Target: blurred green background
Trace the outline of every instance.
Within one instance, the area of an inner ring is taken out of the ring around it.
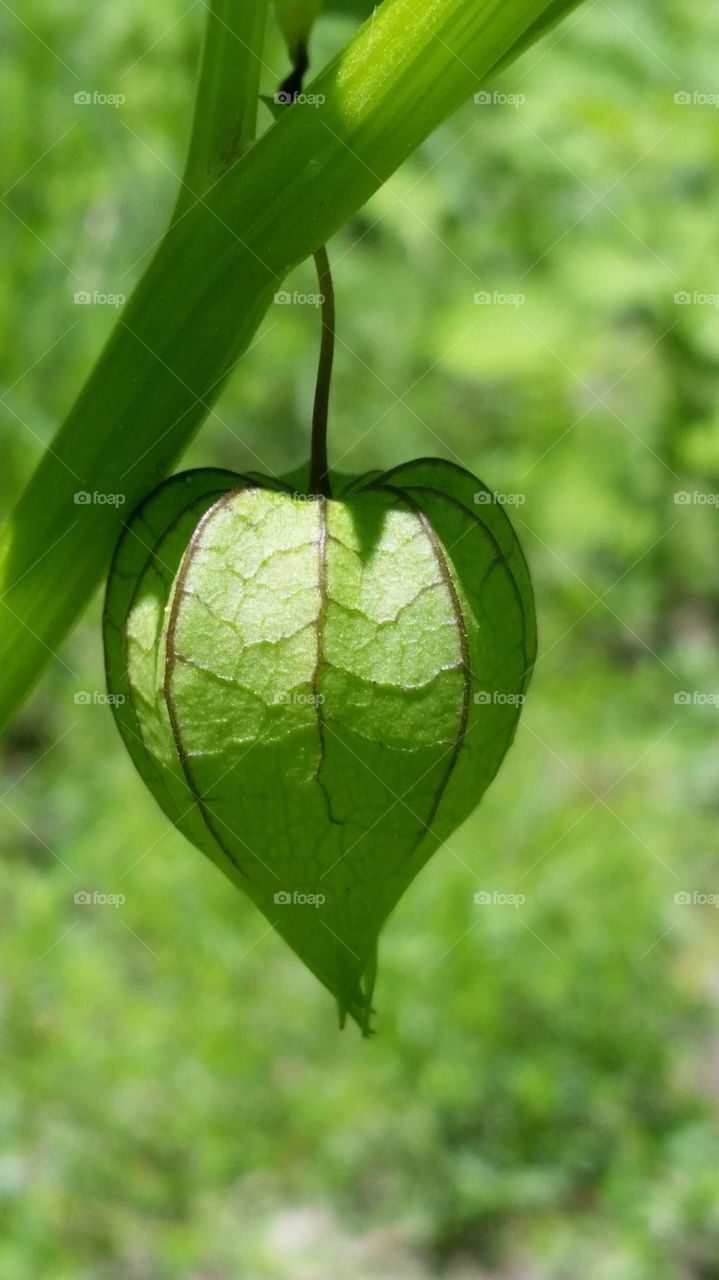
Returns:
[[[591,0],[442,128],[332,243],[340,335],[330,445],[342,470],[359,471],[430,453],[459,460],[507,496],[535,576],[541,653],[518,738],[487,800],[408,892],[383,936],[375,1040],[337,1031],[331,1001],[250,906],[168,825],[135,775],[104,704],[74,702],[77,691],[103,691],[98,597],[2,744],[2,1133],[0,1155],[0,1275],[11,1280],[577,1280],[709,1280],[719,1277],[717,851],[718,808],[719,222],[719,13],[704,0]],[[172,206],[188,128],[204,4],[30,0],[0,13],[2,293],[2,506],[12,502],[80,386],[117,314],[111,304],[75,305],[74,293],[129,294]],[[305,459],[320,316],[311,305],[275,305],[185,461],[284,470]],[[313,42],[317,65],[347,37],[351,24],[329,15]],[[276,32],[267,53],[267,89],[288,70]],[[77,891],[125,895],[121,906],[76,904]],[[122,106],[75,104],[80,91],[125,95]],[[523,895],[521,905],[474,904],[480,893]],[[312,293],[313,273],[304,266],[285,287]]]

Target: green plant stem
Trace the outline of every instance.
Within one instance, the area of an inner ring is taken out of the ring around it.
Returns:
[[[226,169],[230,168],[255,139],[262,56],[267,14],[267,0],[211,0],[208,8],[190,141],[181,185],[173,217],[178,218],[211,188]]]
[[[335,348],[336,316],[334,288],[327,250],[324,244],[313,254],[321,299],[322,333],[313,407],[309,477],[309,493],[332,497],[327,447],[329,404]],[[303,40],[292,52],[293,66],[291,72],[282,83],[279,90],[283,103],[286,98],[292,101],[302,92],[304,79],[309,66],[308,48]]]
[[[309,492],[331,497],[327,447],[328,417],[332,370],[334,357],[336,320],[334,290],[326,247],[322,246],[314,255],[320,292],[322,296],[322,333],[312,420],[311,455],[309,483]]]
[[[340,55],[307,89],[325,99],[321,106],[295,105],[207,190],[203,199],[176,218],[126,307],[83,390],[4,527],[0,540],[0,724],[18,704],[102,580],[124,518],[180,457],[257,328],[279,282],[289,270],[324,244],[444,118],[475,90],[489,71],[557,4],[549,0],[386,0]],[[79,491],[119,496],[122,506],[92,501],[78,508],[73,497]]]

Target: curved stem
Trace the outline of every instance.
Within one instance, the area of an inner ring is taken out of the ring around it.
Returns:
[[[322,334],[312,420],[311,454],[309,484],[309,492],[331,497],[327,449],[327,433],[329,401],[334,354],[336,317],[334,291],[326,247],[322,246],[314,254],[322,303]]]
[[[279,87],[280,102],[294,101],[295,97],[301,93],[304,77],[309,67],[309,60],[307,47],[304,42],[300,42],[297,47],[292,58],[293,66],[292,70]]]
[[[316,268],[322,308],[322,333],[313,407],[310,463],[308,484],[310,494],[332,497],[327,452],[328,412],[335,344],[336,319],[334,289],[326,246],[322,245],[313,255]],[[293,103],[302,91],[304,78],[309,66],[308,50],[305,41],[300,41],[292,55],[293,69],[280,86],[278,97],[281,103]]]

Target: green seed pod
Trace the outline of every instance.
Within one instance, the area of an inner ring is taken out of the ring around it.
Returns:
[[[472,811],[495,774],[513,738],[536,650],[532,589],[523,555],[505,511],[468,472],[441,460],[408,463],[382,476],[355,479],[333,498],[307,497],[268,480],[208,470],[185,473],[160,485],[134,514],[118,544],[107,590],[105,625],[107,678],[120,731],[140,773],[169,818],[241,888],[338,1001],[342,1022],[348,1012],[367,1032],[379,932],[388,915],[431,854]]]

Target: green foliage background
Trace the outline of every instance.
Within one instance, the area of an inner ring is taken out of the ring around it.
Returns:
[[[675,894],[717,894],[717,705],[675,703],[677,691],[717,696],[717,506],[673,495],[719,492],[719,312],[709,301],[677,306],[675,293],[718,294],[719,113],[693,96],[715,94],[719,20],[705,0],[591,2],[486,90],[525,95],[521,105],[470,103],[415,156],[331,246],[341,320],[330,448],[343,471],[378,467],[430,452],[461,460],[496,490],[521,498],[513,511],[536,577],[541,656],[517,741],[485,803],[407,894],[384,937],[375,1041],[336,1031],[329,999],[245,901],[169,827],[135,776],[104,705],[75,703],[77,692],[103,690],[97,599],[3,744],[1,907],[3,1054],[0,1273],[16,1280],[321,1280],[340,1272],[350,1280],[708,1280],[718,1276],[716,918],[713,906],[675,903]],[[74,292],[128,293],[172,206],[188,125],[203,5],[81,4],[32,0],[0,17],[3,292],[0,297],[3,507],[15,497],[116,319],[111,306],[75,306]],[[274,305],[187,462],[284,471],[305,459],[319,319],[311,305]],[[318,64],[347,33],[338,17],[325,20],[315,43]],[[126,94],[123,107],[74,105],[78,90]],[[125,894],[122,907],[75,904],[77,891]],[[287,70],[278,38],[268,53],[267,88]],[[474,904],[480,892],[525,895],[522,906]],[[289,291],[313,292],[309,266],[286,283]],[[475,304],[477,291],[526,300]]]

